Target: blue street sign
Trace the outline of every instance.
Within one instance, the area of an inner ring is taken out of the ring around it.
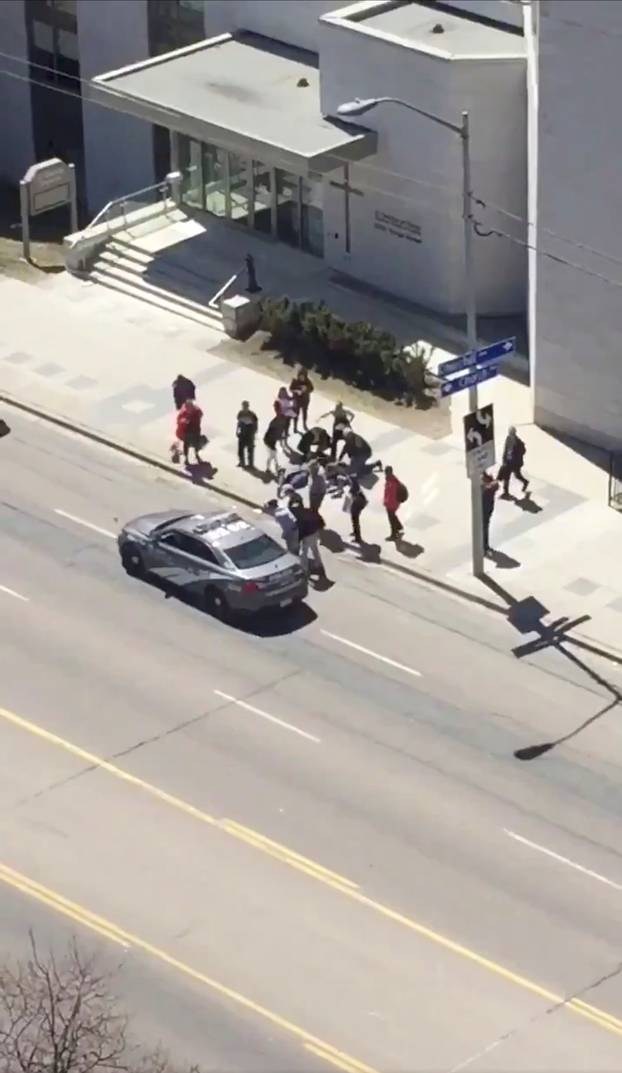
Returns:
[[[498,362],[514,353],[516,341],[515,336],[491,344],[474,352],[471,351],[442,363],[438,367],[437,373],[441,377],[446,377],[474,367],[486,365],[493,362]]]
[[[499,365],[487,365],[484,367],[446,381],[441,386],[441,396],[443,398],[486,381],[495,377],[498,373],[499,369]]]

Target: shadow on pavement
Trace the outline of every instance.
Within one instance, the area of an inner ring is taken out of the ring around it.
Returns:
[[[402,539],[398,539],[395,543],[396,550],[407,559],[413,560],[419,557],[425,550],[422,545]]]
[[[339,533],[330,528],[326,528],[321,532],[320,539],[320,544],[333,554],[338,554],[344,551],[347,547],[346,543]]]
[[[622,692],[568,648],[568,644],[573,642],[570,631],[592,619],[588,613],[571,620],[565,615],[545,625],[543,619],[550,611],[533,595],[518,601],[492,578],[485,576],[482,580],[486,586],[503,599],[508,605],[507,620],[520,634],[536,633],[535,638],[515,647],[512,651],[517,660],[547,649],[554,649],[574,666],[581,670],[591,681],[602,687],[612,697],[608,703],[578,726],[554,741],[540,743],[518,748],[514,753],[515,758],[522,761],[534,760],[576,736],[582,731],[618,706],[622,700]]]
[[[534,501],[530,493],[525,493],[522,498],[515,498],[515,505],[526,513],[535,514],[539,513],[544,509]]]
[[[259,637],[274,637],[285,636],[303,628],[316,620],[317,614],[306,602],[287,609],[274,608],[256,615],[240,615],[222,623],[224,629],[232,629]],[[146,576],[141,582],[163,593],[165,599],[174,599],[215,622],[221,621],[209,612],[198,595],[185,591],[181,588],[170,585],[156,577]],[[333,582],[328,582],[326,587],[332,587]],[[321,586],[315,585],[314,588],[321,590]]]
[[[513,569],[518,567],[521,565],[519,561],[500,550],[496,549],[491,549],[489,553],[489,557],[499,569]]]

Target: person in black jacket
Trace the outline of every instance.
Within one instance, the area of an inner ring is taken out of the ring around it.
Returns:
[[[309,507],[305,507],[300,499],[296,500],[292,498],[289,504],[290,508],[298,524],[298,531],[300,543],[300,560],[308,575],[312,571],[321,578],[326,578],[326,573],[319,549],[319,536],[325,524],[319,512]]]
[[[367,498],[361,488],[358,478],[352,476],[349,481],[349,489],[347,494],[349,495],[349,510],[352,526],[352,536],[355,543],[361,544],[362,540],[360,526],[360,516],[367,503]]]
[[[298,446],[298,451],[301,456],[303,461],[306,462],[313,458],[324,461],[328,459],[328,454],[331,448],[331,439],[327,431],[320,426],[315,426],[305,432],[301,437]]]
[[[281,441],[287,424],[287,419],[281,414],[279,405],[275,401],[274,406],[274,415],[268,426],[263,439],[264,444],[267,450],[266,467],[266,474],[272,474],[278,478],[280,468],[278,455],[277,451],[278,445]]]
[[[514,476],[521,481],[524,493],[530,483],[524,476],[522,472],[526,450],[525,444],[518,436],[515,426],[510,426],[504,445],[501,465],[497,479],[503,483],[503,496],[510,499],[509,485],[510,477]]]
[[[237,415],[236,433],[238,444],[238,466],[254,469],[254,461],[255,439],[258,427],[258,417],[250,408],[249,402],[244,400]]]
[[[179,373],[172,385],[174,401],[176,410],[180,410],[184,403],[190,399],[194,401],[196,397],[196,386],[190,379]]]

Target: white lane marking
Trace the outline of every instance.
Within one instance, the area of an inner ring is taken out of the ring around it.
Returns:
[[[116,534],[108,530],[58,508],[54,508],[54,513],[88,529],[92,530],[112,539],[116,539]]]
[[[504,833],[515,840],[529,847],[550,857],[559,862],[567,865],[584,874],[617,890],[622,890],[622,885],[615,882],[602,875],[575,862],[512,831],[504,828]]]
[[[0,591],[16,599],[20,600],[24,602],[29,602],[29,598],[3,585],[0,585]]]
[[[218,696],[279,726],[315,743],[322,743],[320,739],[297,727],[276,717],[269,714],[262,710],[219,690],[214,689],[214,693]]]
[[[421,672],[388,657],[377,653],[359,644],[325,630],[319,631],[325,636],[335,641],[358,651],[362,653],[414,676],[421,677]]]

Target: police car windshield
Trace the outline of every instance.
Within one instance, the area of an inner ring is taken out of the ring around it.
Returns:
[[[262,566],[274,561],[282,556],[285,552],[267,535],[263,534],[250,540],[222,550],[238,569],[242,570]]]

